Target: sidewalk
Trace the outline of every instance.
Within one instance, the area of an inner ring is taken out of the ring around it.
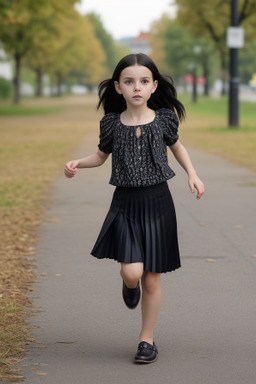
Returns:
[[[256,174],[245,169],[234,166],[214,156],[209,156],[193,150],[189,150],[193,162],[206,186],[206,194],[200,202],[188,191],[186,174],[172,158],[170,163],[177,174],[169,183],[176,206],[181,250],[182,269],[162,276],[163,302],[155,333],[155,341],[159,350],[159,358],[156,363],[145,366],[133,365],[133,358],[136,351],[140,326],[140,310],[129,311],[122,302],[118,263],[107,260],[98,261],[89,255],[110,204],[113,188],[108,183],[110,175],[110,159],[102,168],[81,170],[75,179],[70,180],[60,177],[54,187],[51,206],[47,213],[48,220],[41,226],[37,253],[36,270],[38,279],[32,299],[37,307],[31,321],[35,326],[34,335],[36,342],[28,346],[29,353],[23,363],[27,384],[129,384],[256,384],[255,358],[256,354],[256,313],[255,296],[256,242],[255,238],[256,218]],[[76,156],[82,156],[91,153],[90,147],[95,143],[91,140],[82,144]]]

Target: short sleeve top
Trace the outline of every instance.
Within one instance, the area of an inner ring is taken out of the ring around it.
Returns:
[[[178,139],[178,127],[179,123],[175,112],[169,109],[164,108],[156,110],[155,119],[147,124],[142,124],[135,126],[124,125],[120,119],[120,114],[112,113],[107,114],[100,120],[100,141],[98,146],[101,151],[105,153],[112,153],[112,172],[110,180],[110,184],[123,187],[138,187],[155,185],[172,178],[175,174],[168,164],[167,151],[167,146],[173,145]],[[137,128],[140,127],[140,137],[137,137]]]

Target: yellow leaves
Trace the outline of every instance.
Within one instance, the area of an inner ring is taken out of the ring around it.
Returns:
[[[70,13],[68,18],[63,15],[59,15],[55,20],[55,27],[59,32],[58,37],[51,40],[51,61],[49,68],[51,72],[58,73],[63,76],[72,70],[78,71],[85,74],[86,78],[89,78],[91,82],[95,84],[102,78],[104,69],[105,54],[98,40],[95,36],[94,31],[88,19],[74,11]]]
[[[27,10],[23,9],[17,9],[17,6],[16,8],[8,9],[5,12],[5,19],[4,17],[3,22],[5,25],[9,25],[13,27],[21,25],[25,25],[28,23],[29,19],[29,14]]]

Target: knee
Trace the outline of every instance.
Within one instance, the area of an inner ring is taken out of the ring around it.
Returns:
[[[142,279],[142,289],[148,293],[151,294],[155,292],[159,289],[160,289],[160,274],[158,273],[145,272]]]
[[[143,264],[141,263],[134,263],[130,264],[122,264],[121,271],[120,273],[122,278],[126,281],[124,282],[129,282],[129,284],[135,285],[139,281],[143,274]]]

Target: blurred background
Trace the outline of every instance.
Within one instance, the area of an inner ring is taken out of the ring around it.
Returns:
[[[94,91],[100,81],[110,76],[117,61],[126,54],[140,52],[150,55],[156,62],[161,72],[171,75],[180,91],[193,94],[195,99],[198,94],[224,95],[228,92],[229,74],[229,49],[226,43],[227,26],[230,26],[231,1],[207,0],[203,2],[196,0],[159,0],[155,2],[144,0],[83,0],[79,2],[75,0],[43,0],[36,2],[29,0],[0,0],[0,99],[11,99],[18,104],[21,97],[44,96],[70,94],[84,94]],[[240,0],[238,7],[238,25],[244,28],[244,46],[239,51],[240,96],[247,100],[254,100],[256,87],[256,0]]]

